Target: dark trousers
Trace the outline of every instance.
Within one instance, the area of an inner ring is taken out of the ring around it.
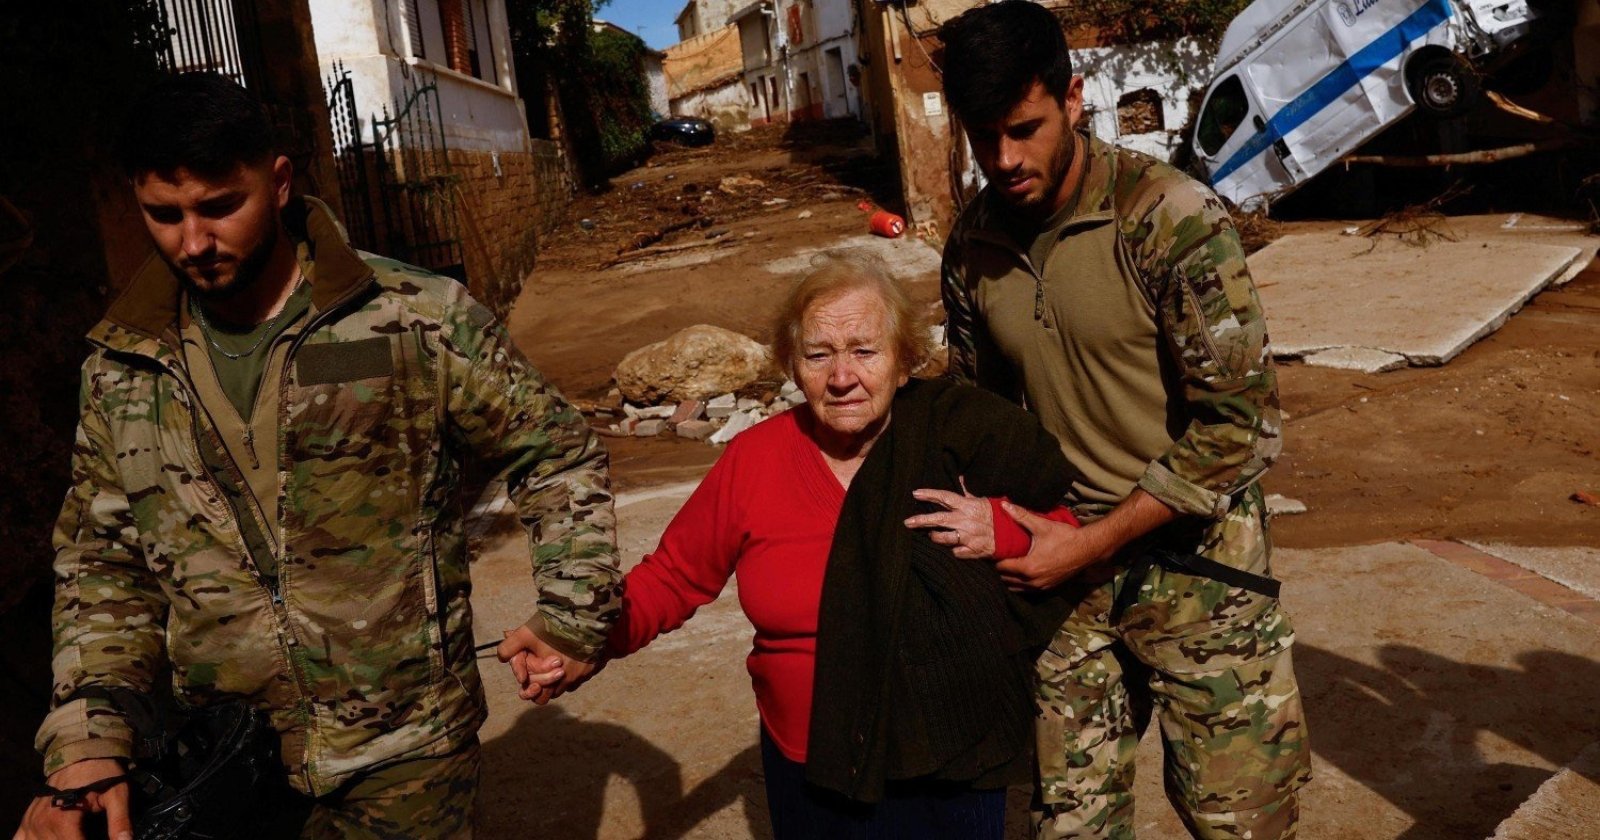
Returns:
[[[884,800],[872,806],[856,802],[805,782],[805,766],[783,756],[763,727],[760,738],[769,810],[775,840],[1004,840],[1006,790],[979,790],[949,782],[890,782]]]

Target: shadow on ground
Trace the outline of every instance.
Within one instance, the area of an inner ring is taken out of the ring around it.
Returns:
[[[698,827],[713,815],[742,799],[748,824],[741,827],[739,836],[770,840],[758,746],[751,745],[704,780],[686,792],[681,765],[668,754],[623,725],[581,720],[554,706],[524,711],[510,731],[485,744],[477,830],[489,837],[535,836],[552,840],[596,840],[608,824],[614,834],[618,811],[614,802],[608,810],[606,797],[615,776],[632,788],[643,826],[642,837],[657,840],[708,836]]]
[[[790,152],[796,161],[819,166],[837,183],[864,191],[872,202],[878,206],[903,214],[905,210],[899,168],[894,158],[876,155],[867,125],[853,118],[789,122],[783,130],[781,146]]]
[[[1600,663],[1569,653],[1531,650],[1518,656],[1516,669],[1460,663],[1409,645],[1387,644],[1378,650],[1379,668],[1325,650],[1302,644],[1294,649],[1315,753],[1416,820],[1397,840],[1421,840],[1487,836],[1551,775],[1551,769],[1497,760],[1497,753],[1526,751],[1560,767],[1598,737],[1594,727],[1578,732],[1573,721],[1595,721],[1600,710]],[[1573,697],[1588,698],[1587,709],[1571,708]],[[1502,748],[1506,741],[1520,750]]]

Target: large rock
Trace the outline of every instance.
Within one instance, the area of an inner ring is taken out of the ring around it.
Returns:
[[[758,382],[781,380],[768,348],[744,335],[714,326],[701,324],[689,327],[662,341],[638,349],[624,357],[615,371],[617,386],[625,398],[633,403],[648,404],[708,399],[725,393],[738,391]]]

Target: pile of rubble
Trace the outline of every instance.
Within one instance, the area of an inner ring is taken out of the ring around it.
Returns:
[[[805,396],[792,381],[785,381],[776,392],[764,392],[760,397],[739,397],[730,392],[705,401],[690,399],[667,405],[640,406],[625,402],[617,409],[597,405],[588,409],[602,422],[613,420],[607,425],[596,427],[599,433],[610,436],[653,437],[670,433],[685,439],[722,445],[762,420],[805,402]]]

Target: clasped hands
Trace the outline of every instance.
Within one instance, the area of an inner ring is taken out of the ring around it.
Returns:
[[[552,647],[527,626],[522,626],[505,632],[505,640],[495,649],[499,660],[509,664],[520,687],[519,698],[543,705],[565,693],[574,691],[606,665],[606,659],[587,662],[566,655]]]
[[[912,494],[916,499],[944,507],[943,511],[915,515],[904,520],[905,527],[930,530],[929,538],[936,543],[951,547],[954,557],[992,561],[1007,587],[1017,591],[1046,591],[1071,578],[1086,567],[1104,558],[1110,552],[1098,539],[1093,526],[1081,528],[1069,523],[1054,521],[1004,500],[1000,506],[1032,537],[1029,551],[1022,557],[997,559],[993,508],[987,498],[971,495],[962,479],[960,493],[934,489],[917,489]]]

